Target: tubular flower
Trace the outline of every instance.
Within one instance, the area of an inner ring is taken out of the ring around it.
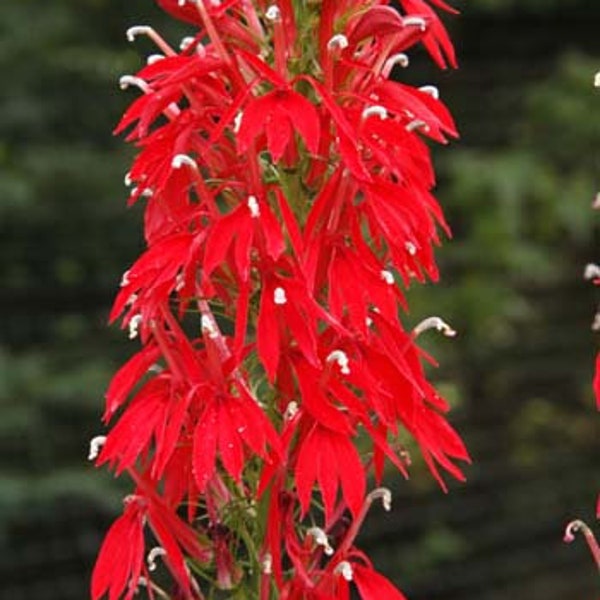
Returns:
[[[439,278],[433,250],[450,231],[432,191],[436,181],[427,142],[445,143],[458,132],[435,87],[415,88],[390,77],[408,64],[410,50],[421,43],[440,67],[455,66],[454,51],[438,12],[453,10],[441,0],[401,0],[399,11],[385,1],[156,0],[162,9],[195,29],[182,43],[170,44],[148,26],[132,26],[126,37],[148,36],[160,49],[137,74],[122,76],[120,84],[139,93],[116,127],[138,151],[126,178],[129,204],[144,204],[145,249],[124,274],[110,315],[140,347],[114,376],[108,388],[103,419],[111,430],[95,439],[91,459],[131,478],[136,491],[105,537],[92,578],[92,598],[131,598],[142,584],[150,597],[205,598],[214,588],[243,590],[244,599],[349,599],[353,589],[362,598],[404,598],[353,544],[372,500],[380,496],[389,508],[389,492],[366,490],[370,469],[381,481],[386,459],[406,476],[408,462],[399,438],[412,435],[434,477],[445,490],[442,470],[462,481],[460,462],[469,462],[467,450],[445,416],[449,407],[428,380],[416,337],[430,325],[408,326],[403,290],[411,284]],[[172,579],[172,593],[151,579],[156,557]],[[437,317],[427,322],[445,333],[453,330]],[[145,553],[149,536],[155,544],[146,568]]]

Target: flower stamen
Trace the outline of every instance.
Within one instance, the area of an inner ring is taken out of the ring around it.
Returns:
[[[89,444],[88,460],[91,461],[95,460],[98,456],[102,447],[105,443],[107,438],[103,435],[93,437],[90,441]]]
[[[314,543],[318,546],[322,546],[326,555],[331,557],[334,553],[334,550],[329,543],[328,538],[326,532],[322,529],[316,526],[311,528],[307,531],[307,535],[313,537]]]
[[[418,324],[413,330],[414,337],[416,337],[428,330],[433,328],[441,332],[445,337],[454,337],[458,333],[448,325],[444,320],[437,316],[433,316],[425,319]]]

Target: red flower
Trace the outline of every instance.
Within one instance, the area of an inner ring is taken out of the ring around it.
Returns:
[[[126,502],[125,511],[113,524],[107,533],[97,558],[92,576],[91,591],[93,600],[97,600],[108,593],[110,600],[118,600],[125,591],[125,600],[129,600],[135,595],[141,574],[144,567],[143,509],[139,503],[132,499]]]

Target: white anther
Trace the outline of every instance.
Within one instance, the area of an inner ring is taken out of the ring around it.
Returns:
[[[343,578],[347,581],[353,581],[353,570],[351,564],[347,561],[342,561],[334,568],[334,573],[341,574]]]
[[[427,21],[421,17],[410,16],[402,19],[403,25],[406,27],[411,26],[418,27],[421,31],[425,31],[427,27]]]
[[[328,42],[326,47],[330,50],[335,50],[337,49],[342,50],[348,47],[349,43],[347,37],[342,34],[335,34]]]
[[[146,81],[141,78],[130,75],[122,75],[119,80],[119,86],[122,90],[126,90],[130,86],[135,86],[139,88],[146,93],[150,88]]]
[[[238,112],[235,117],[233,123],[233,132],[237,134],[239,132],[241,124],[243,114],[242,112]]]
[[[299,410],[299,407],[297,402],[295,401],[291,401],[287,406],[284,413],[284,419],[287,420],[291,420],[295,417]]]
[[[387,283],[389,285],[393,285],[395,282],[393,274],[390,271],[386,270],[382,270],[380,273],[381,279]]]
[[[130,187],[131,186],[133,182],[130,172],[129,171],[125,174],[124,179],[124,184],[126,187]]]
[[[404,53],[397,53],[388,58],[385,64],[385,71],[389,74],[394,66],[399,65],[404,68],[408,67],[410,62],[408,56]]]
[[[179,292],[180,291],[185,287],[185,278],[183,274],[184,273],[178,273],[176,277],[175,286],[175,291]]]
[[[100,450],[107,440],[106,436],[100,435],[101,436],[96,436],[90,440],[89,445],[88,460],[90,461],[94,460],[98,457]]]
[[[594,317],[594,319],[591,326],[592,331],[600,331],[600,312],[597,312]]]
[[[373,320],[370,317],[366,317],[365,322],[366,326],[369,327],[373,324]]]
[[[270,6],[269,7],[265,14],[266,19],[270,21],[276,21],[280,20],[281,16],[281,12],[278,6],[274,4]]]
[[[164,370],[162,366],[158,364],[153,364],[148,368],[147,372],[151,374],[159,374],[163,372]]]
[[[269,553],[265,553],[261,562],[261,565],[263,574],[269,575],[272,574],[272,568],[273,558],[271,554]]]
[[[600,71],[596,73],[594,77],[594,87],[599,88],[600,88]]]
[[[195,38],[191,36],[185,36],[181,41],[179,45],[180,51],[184,51],[191,45],[195,42]]]
[[[381,487],[377,488],[368,494],[367,501],[370,503],[377,499],[381,499],[383,507],[386,512],[390,512],[392,505],[392,494],[389,488]]]
[[[134,42],[136,37],[140,35],[145,35],[149,36],[153,34],[154,30],[148,26],[133,26],[126,30],[126,37],[129,42]]]
[[[164,556],[168,553],[166,551],[163,547],[157,546],[151,549],[148,554],[147,558],[148,570],[151,572],[156,570],[157,566],[156,562],[157,558]]]
[[[430,329],[435,329],[441,332],[445,337],[452,337],[456,336],[456,331],[451,328],[444,320],[437,316],[433,316],[422,320],[413,330],[414,335],[417,336]]]
[[[258,218],[260,215],[260,210],[259,205],[257,199],[254,195],[250,195],[247,200],[247,205],[250,212],[252,218]]]
[[[177,154],[173,159],[171,165],[173,169],[180,169],[185,165],[195,170],[198,170],[198,166],[195,160],[188,155],[184,154]]]
[[[214,339],[218,337],[219,333],[214,321],[210,316],[206,315],[202,315],[201,320],[201,328],[203,332],[207,333],[209,338]]]
[[[152,54],[147,57],[147,64],[150,65],[154,64],[164,59],[166,57],[162,54]]]
[[[139,327],[142,321],[142,314],[136,314],[131,317],[128,325],[129,331],[129,339],[135,339],[138,335]]]
[[[150,188],[144,188],[140,195],[145,198],[148,198],[153,196],[153,190]]]
[[[363,110],[361,117],[364,120],[372,116],[377,116],[383,120],[387,119],[388,113],[385,107],[378,105],[374,105],[368,107]]]
[[[126,302],[125,306],[130,306],[134,304],[138,299],[138,295],[134,293],[130,295]]]
[[[130,272],[130,270],[126,270],[122,275],[120,283],[120,287],[124,287],[130,284],[131,283],[129,278]]]
[[[287,298],[285,290],[281,287],[277,287],[274,291],[274,303],[277,305],[283,305],[287,303]]]
[[[566,527],[563,539],[565,542],[570,543],[575,540],[575,532],[582,531],[587,538],[588,533],[592,535],[590,529],[586,523],[578,519],[577,519],[570,522]]]
[[[424,131],[429,131],[429,127],[425,121],[419,119],[415,119],[410,122],[405,127],[406,131],[411,132],[418,129],[422,129]]]
[[[407,252],[412,256],[416,255],[417,252],[417,248],[415,244],[409,241],[405,243],[405,247]]]
[[[600,266],[594,263],[589,263],[585,266],[584,275],[584,279],[589,280],[600,278]]]
[[[336,362],[340,368],[341,374],[350,374],[349,364],[349,360],[347,354],[341,350],[334,350],[326,357],[326,362],[330,363],[332,362]]]
[[[426,93],[430,95],[435,99],[439,99],[439,91],[437,87],[432,85],[427,85],[419,88],[420,92]]]
[[[318,527],[312,527],[307,531],[307,535],[311,536],[317,546],[322,546],[326,555],[330,556],[334,554],[334,549],[330,546],[327,535],[324,530]]]

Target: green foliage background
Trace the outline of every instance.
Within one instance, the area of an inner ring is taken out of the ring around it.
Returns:
[[[417,463],[411,483],[392,476],[396,504],[392,515],[373,514],[363,540],[376,561],[413,598],[455,600],[512,598],[596,598],[599,587],[581,539],[570,548],[561,544],[561,527],[574,515],[593,521],[593,506],[598,488],[598,426],[590,386],[595,344],[590,328],[595,306],[594,290],[580,279],[584,264],[600,255],[592,240],[597,217],[589,208],[600,183],[600,94],[592,86],[593,75],[600,67],[600,44],[591,24],[600,17],[600,4],[582,0],[481,0],[461,3],[462,18],[450,20],[461,60],[461,71],[440,74],[417,52],[405,77],[416,84],[435,83],[456,116],[463,139],[434,153],[440,174],[438,194],[456,234],[439,254],[443,277],[440,285],[411,290],[414,309],[407,322],[440,313],[461,332],[457,341],[426,340],[442,365],[435,377],[455,406],[454,421],[466,437],[474,459],[467,482],[444,497]],[[89,571],[103,531],[118,509],[122,490],[108,475],[96,472],[85,462],[88,439],[99,432],[103,393],[112,372],[134,348],[119,329],[106,327],[107,312],[121,275],[141,248],[140,210],[125,211],[125,191],[121,184],[131,153],[109,133],[131,96],[117,91],[118,76],[135,70],[152,46],[141,40],[129,47],[123,33],[129,25],[151,23],[176,42],[187,30],[167,21],[149,0],[22,0],[0,3],[0,209],[0,269],[2,317],[0,328],[0,599],[85,599]]]

